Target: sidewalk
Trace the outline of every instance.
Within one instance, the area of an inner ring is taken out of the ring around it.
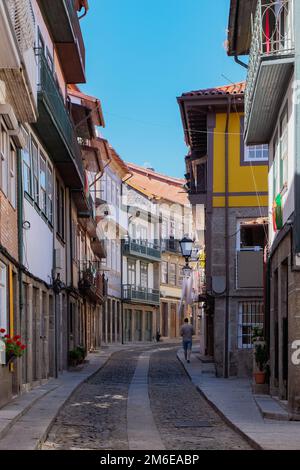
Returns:
[[[78,387],[86,380],[98,371],[108,361],[112,354],[124,349],[128,349],[132,345],[113,345],[87,356],[88,362],[81,369],[65,372],[56,379],[50,379],[45,385],[39,386],[27,393],[23,394],[11,402],[7,405],[0,409],[0,450],[31,450],[38,449],[41,443],[46,439],[49,429],[63,405]]]
[[[177,355],[185,368],[192,381],[206,399],[226,421],[230,425],[246,439],[255,449],[274,450],[300,450],[300,422],[296,422],[270,419],[264,419],[257,405],[252,393],[251,384],[249,379],[244,379],[234,378],[228,379],[216,378],[210,369],[208,365],[201,363],[197,356],[198,350],[193,350],[193,353],[190,364],[185,363],[183,351],[179,350]],[[260,401],[265,400],[262,396]]]

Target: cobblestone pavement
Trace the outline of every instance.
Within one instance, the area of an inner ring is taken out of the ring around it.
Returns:
[[[191,383],[176,356],[177,347],[161,344],[157,352],[157,346],[141,347],[133,346],[132,350],[122,351],[114,354],[103,368],[79,388],[62,409],[51,428],[47,441],[42,446],[43,450],[73,449],[96,450],[128,450],[127,425],[127,404],[128,390],[133,377],[139,355],[146,350],[156,351],[151,355],[149,375],[149,391],[151,407],[155,421],[165,446],[168,450],[183,449],[248,449],[249,447],[242,438],[229,428],[210,407]],[[193,427],[200,424],[213,427]]]
[[[166,449],[173,450],[245,450],[252,449],[243,438],[229,427],[219,416],[199,393],[188,377],[184,369],[176,357],[177,348],[158,352],[151,356],[149,372],[149,389],[151,408],[158,429]]]

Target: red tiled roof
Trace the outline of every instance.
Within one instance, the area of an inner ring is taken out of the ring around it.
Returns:
[[[105,127],[105,123],[102,109],[101,102],[98,98],[88,95],[82,92],[77,85],[68,85],[67,88],[68,94],[78,98],[82,100],[82,105],[94,112],[91,115],[92,120],[94,121],[94,125],[99,126]]]
[[[158,173],[153,170],[130,163],[126,163],[133,176],[128,181],[129,186],[132,182],[135,187],[139,187],[145,191],[151,193],[154,197],[181,204],[188,204],[188,196],[186,192],[183,188],[185,181],[184,179],[177,178]]]
[[[239,82],[234,84],[205,89],[192,91],[188,92],[182,94],[182,97],[189,96],[204,96],[209,95],[207,96],[224,95],[243,95],[245,91],[246,82],[244,80],[243,82]]]

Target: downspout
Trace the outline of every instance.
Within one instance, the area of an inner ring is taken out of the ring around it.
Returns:
[[[23,290],[22,270],[23,266],[23,211],[23,193],[22,170],[22,154],[20,148],[17,151],[17,214],[18,236],[18,251],[19,263],[18,274],[19,296],[19,323],[18,327],[21,331],[23,312],[24,305]],[[25,377],[22,377],[22,373],[19,372],[20,383],[18,383],[19,389],[22,382],[22,378],[25,379]],[[26,333],[26,338],[23,339],[27,342],[28,338]],[[25,358],[23,360],[27,361]]]
[[[224,369],[223,374],[225,379],[229,377],[229,304],[230,282],[230,269],[229,265],[230,259],[230,255],[229,250],[230,250],[229,227],[229,158],[229,123],[231,108],[231,96],[228,96],[227,111],[225,133],[225,269],[226,273],[225,306],[225,322],[224,345]]]
[[[238,56],[234,56],[234,60],[236,63],[244,68],[246,68],[248,71],[249,66],[248,68],[248,65],[239,59]]]

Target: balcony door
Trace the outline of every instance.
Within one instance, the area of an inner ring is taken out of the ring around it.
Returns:
[[[127,264],[128,269],[127,270],[127,276],[128,284],[131,286],[136,286],[136,262],[133,260],[128,259]]]
[[[140,265],[140,284],[141,288],[145,291],[147,289],[148,285],[148,264],[143,262],[141,262]]]

